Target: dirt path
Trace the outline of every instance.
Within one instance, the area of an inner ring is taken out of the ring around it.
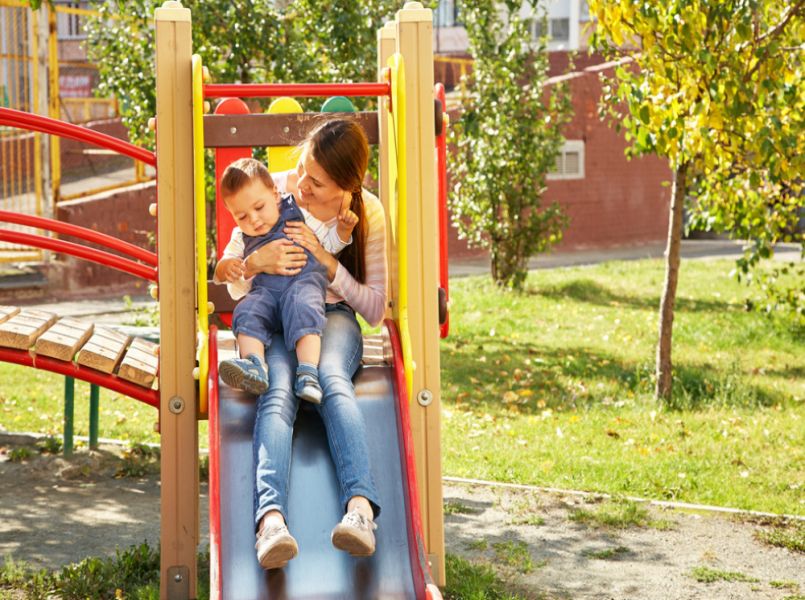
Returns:
[[[527,598],[617,599],[622,600],[765,599],[802,598],[805,593],[805,554],[762,544],[754,536],[763,526],[726,517],[650,508],[647,519],[661,522],[667,530],[652,526],[604,529],[569,519],[581,509],[592,512],[600,509],[601,503],[571,495],[458,484],[444,484],[446,551],[476,563],[493,565],[500,576]],[[115,550],[146,541],[156,545],[159,537],[159,487],[157,475],[114,478],[121,465],[118,447],[105,447],[95,454],[80,450],[72,460],[36,452],[23,462],[9,461],[12,451],[21,447],[36,448],[33,439],[0,435],[0,555],[30,562],[34,566],[52,568],[90,556],[113,555]],[[690,574],[696,567],[708,567],[712,573],[739,573],[748,581],[698,583]],[[206,541],[207,485],[203,485],[201,539]]]

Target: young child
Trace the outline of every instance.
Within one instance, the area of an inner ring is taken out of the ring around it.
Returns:
[[[268,389],[268,371],[265,361],[265,348],[271,341],[273,333],[283,332],[286,348],[296,350],[298,364],[294,392],[300,398],[315,403],[321,403],[322,392],[318,379],[318,368],[321,346],[321,333],[325,322],[324,301],[328,280],[325,268],[306,250],[307,262],[300,272],[293,276],[258,274],[248,282],[244,282],[245,258],[266,243],[286,237],[283,230],[288,221],[306,221],[327,251],[336,254],[349,244],[358,217],[348,209],[339,219],[337,226],[327,229],[311,216],[304,214],[291,194],[279,195],[271,175],[263,164],[253,158],[237,160],[226,168],[221,180],[221,193],[224,204],[233,216],[237,225],[222,258],[215,267],[215,282],[237,284],[250,283],[251,287],[235,308],[232,325],[237,340],[240,358],[223,361],[219,367],[220,376],[229,386],[259,395]],[[233,290],[237,285],[229,285],[230,293],[238,300]]]

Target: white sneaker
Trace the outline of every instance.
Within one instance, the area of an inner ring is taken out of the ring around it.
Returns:
[[[371,556],[375,551],[376,542],[374,532],[377,527],[373,520],[367,518],[355,509],[344,515],[341,522],[333,529],[331,536],[332,543],[336,548],[348,552],[351,556],[362,557]]]
[[[280,568],[284,567],[290,559],[294,558],[298,552],[298,546],[296,541],[290,534],[286,525],[273,525],[269,526],[257,533],[257,540],[255,545],[258,560],[262,568],[266,570]]]

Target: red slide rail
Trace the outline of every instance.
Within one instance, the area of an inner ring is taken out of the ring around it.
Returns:
[[[221,529],[220,492],[220,430],[218,393],[218,368],[217,327],[213,325],[209,329],[208,357],[210,366],[208,379],[209,391],[208,395],[209,477],[210,545],[210,595],[213,600],[222,598]]]
[[[103,373],[68,361],[64,361],[44,356],[32,355],[26,350],[20,350],[0,347],[0,361],[46,370],[92,383],[125,395],[147,404],[155,408],[159,408],[159,390],[148,389],[137,385],[110,374]]]
[[[283,96],[298,97],[318,97],[335,96],[358,97],[388,97],[391,93],[391,84],[387,82],[370,83],[314,84],[208,84],[203,87],[204,98],[236,97],[240,98],[249,97],[279,97]]]
[[[410,423],[409,404],[400,336],[395,322],[390,319],[385,319],[383,325],[389,337],[393,358],[392,362],[399,420],[398,424],[401,442],[401,459],[405,465],[407,498],[411,519],[411,526],[409,530],[409,548],[411,564],[417,581],[424,582],[425,600],[442,600],[441,594],[434,584],[425,554],[422,532],[422,524],[418,486],[416,475],[416,463]]]
[[[88,143],[102,148],[109,149],[147,164],[156,167],[156,157],[154,153],[130,143],[100,132],[43,116],[8,108],[0,108],[0,125],[54,135]]]

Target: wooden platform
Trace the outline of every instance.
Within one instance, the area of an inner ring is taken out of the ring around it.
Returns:
[[[0,306],[0,346],[20,350],[26,350],[34,356],[42,356],[79,364],[107,374],[112,374],[144,388],[151,388],[156,380],[158,369],[157,344],[121,333],[109,328],[96,327],[92,324],[42,311],[11,306]]]

